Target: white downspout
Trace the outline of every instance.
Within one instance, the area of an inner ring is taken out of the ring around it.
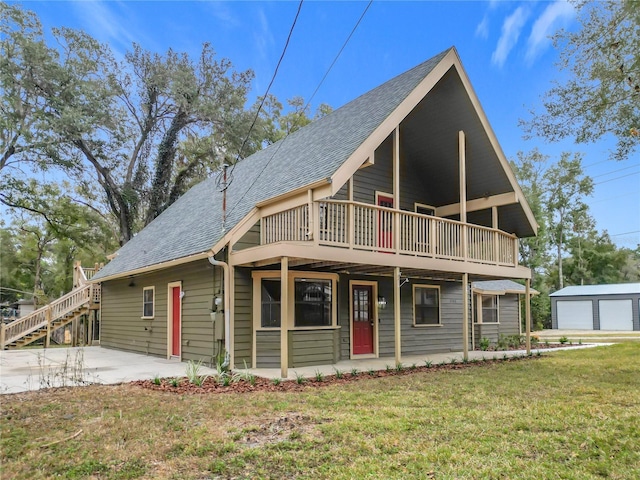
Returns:
[[[229,366],[230,362],[230,316],[229,311],[231,303],[231,300],[229,296],[230,276],[229,265],[225,262],[217,260],[212,255],[207,258],[212,266],[219,266],[223,268],[224,280],[223,279],[224,303],[224,314],[225,336],[225,358],[222,367],[225,368]]]

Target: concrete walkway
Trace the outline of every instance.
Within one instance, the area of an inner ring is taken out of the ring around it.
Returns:
[[[299,374],[306,378],[313,378],[318,371],[325,376],[335,374],[336,369],[346,373],[357,368],[358,372],[366,372],[370,370],[385,370],[388,366],[395,369],[395,362],[394,357],[347,360],[342,360],[332,365],[311,366],[307,367],[289,368],[287,380],[295,380]],[[413,365],[423,366],[427,360],[433,365],[443,363],[451,363],[454,359],[458,362],[462,362],[463,352],[444,353],[424,355],[402,356],[402,366],[408,368]],[[501,359],[506,355],[510,357],[526,355],[526,350],[515,350],[511,351],[469,351],[469,360],[493,359],[494,358]],[[543,354],[564,350],[582,348],[591,348],[599,346],[605,346],[605,344],[584,344],[567,347],[562,347],[550,349],[531,349],[534,356],[539,351]],[[281,372],[279,368],[247,369],[258,376],[272,379],[281,377]]]
[[[18,393],[52,387],[87,385],[93,383],[100,384],[116,384],[137,380],[147,380],[156,377],[185,377],[187,363],[93,346],[89,347],[37,349],[28,349],[8,351],[0,351],[0,394]],[[319,372],[326,376],[334,374],[336,369],[346,372],[356,369],[361,372],[372,370],[385,370],[388,366],[395,368],[394,357],[377,358],[340,361],[336,364],[296,368],[289,368],[288,379],[294,380],[298,374],[311,379]],[[402,364],[407,368],[414,364],[423,366],[427,360],[436,365],[443,362],[450,363],[453,359],[462,362],[462,352],[447,353],[402,357]],[[473,351],[469,352],[469,359],[500,358],[504,356],[520,356],[526,354],[525,350],[503,352],[493,352]],[[269,369],[247,369],[258,376],[268,378],[280,378],[280,368]],[[599,345],[583,345],[571,347],[539,350],[544,354],[571,348],[587,348]],[[201,366],[201,374],[212,375],[216,373],[214,369]],[[534,354],[538,351],[532,348]]]
[[[532,335],[538,336],[542,341],[547,340],[551,342],[557,342],[561,336],[565,336],[574,343],[578,343],[580,340],[584,343],[605,343],[625,341],[640,341],[640,331],[617,331],[595,330],[572,330],[548,329],[539,331],[532,332]]]
[[[137,380],[151,379],[155,377],[185,377],[187,363],[150,356],[91,346],[91,347],[31,349],[0,351],[0,394],[15,393],[50,387],[84,385],[93,383],[104,384],[115,384]],[[201,370],[202,374],[214,374],[215,370],[202,366]]]

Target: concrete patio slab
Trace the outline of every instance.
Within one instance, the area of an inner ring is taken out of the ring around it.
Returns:
[[[174,360],[103,348],[98,346],[88,347],[36,349],[27,349],[7,351],[0,351],[0,394],[15,393],[50,387],[82,385],[94,383],[103,384],[115,384],[137,380],[151,379],[156,376],[165,377],[185,377],[187,363]],[[201,366],[202,374],[214,374],[215,370]]]

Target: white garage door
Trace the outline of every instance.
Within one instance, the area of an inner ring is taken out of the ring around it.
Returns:
[[[566,300],[557,302],[557,309],[558,329],[593,329],[593,318],[592,301],[572,301]]]
[[[626,300],[599,300],[600,330],[616,330],[633,331],[632,303],[632,299]]]

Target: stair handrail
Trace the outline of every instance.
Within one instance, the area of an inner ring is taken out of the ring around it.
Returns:
[[[7,324],[0,325],[0,349],[32,332],[37,330],[73,311],[91,302],[94,295],[94,285],[89,284],[73,290],[59,298],[27,315]]]

